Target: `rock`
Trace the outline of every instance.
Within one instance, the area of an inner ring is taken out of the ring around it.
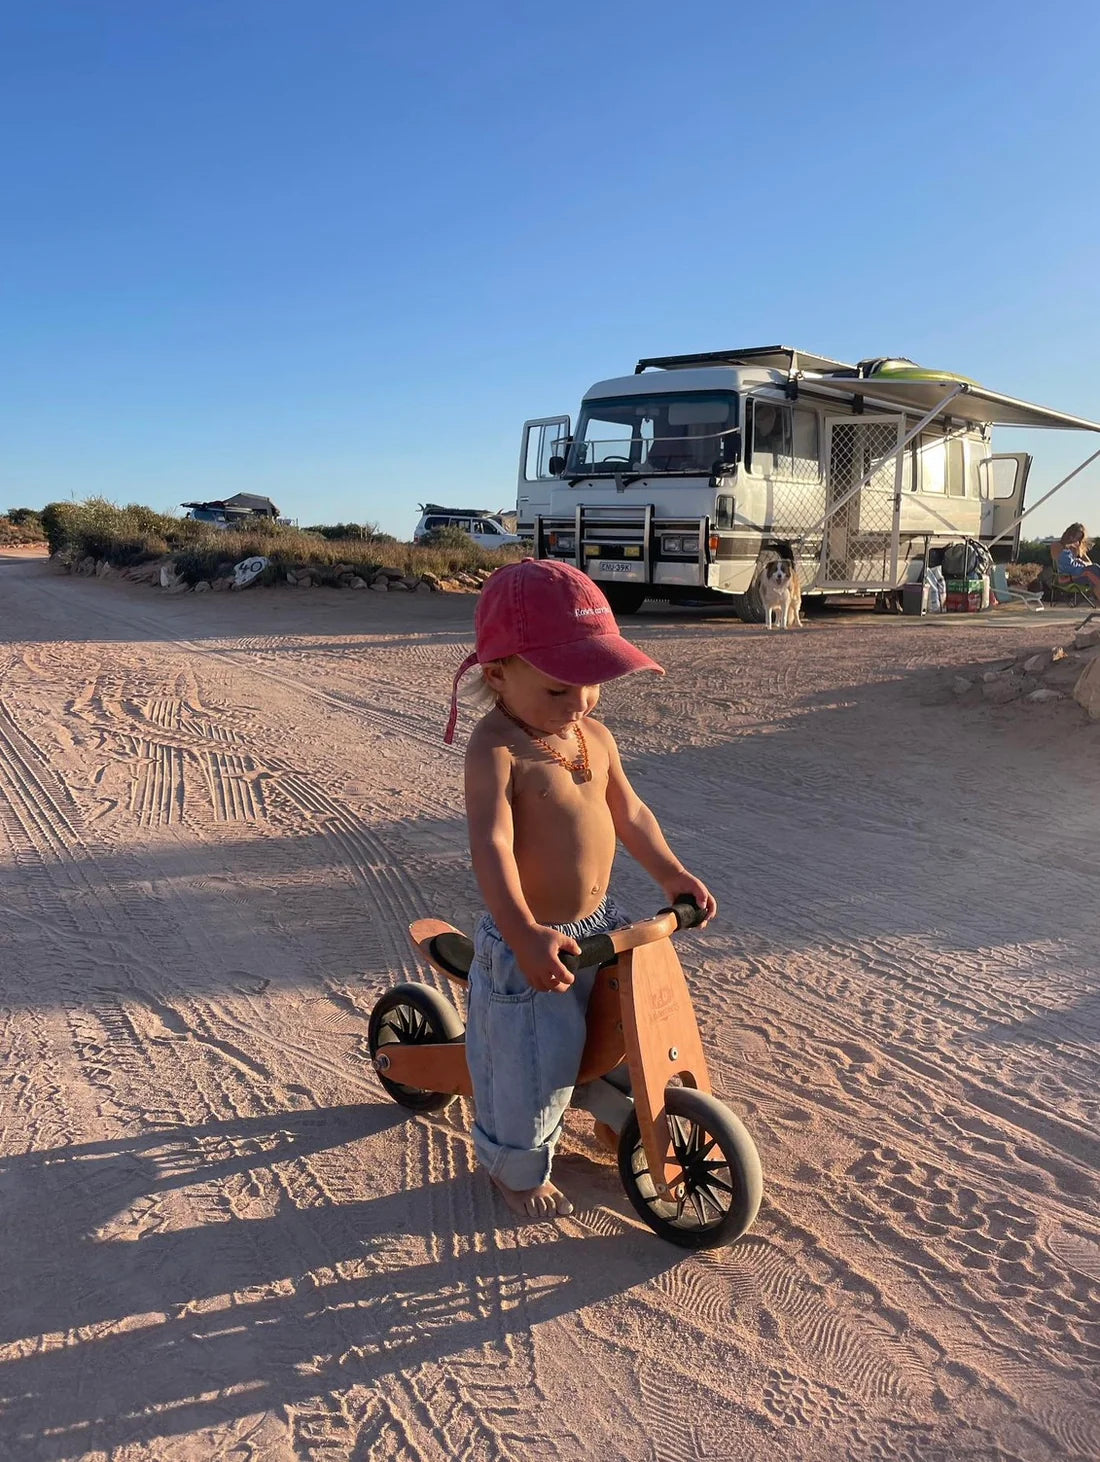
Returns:
[[[198,581],[194,587],[194,592],[197,594],[210,592],[212,587],[211,583],[207,581]]]
[[[353,574],[354,570],[352,564],[340,563],[334,566],[334,573],[339,577],[349,576]]]
[[[223,592],[228,590],[232,587],[233,580],[231,576],[224,575],[220,575],[211,582],[211,589],[215,592]]]
[[[422,580],[416,587],[415,593],[419,594],[430,594],[435,592],[430,584]]]
[[[1000,678],[995,676],[991,679],[987,679],[983,687],[983,695],[991,704],[1003,704],[1019,698],[1022,693],[1022,683],[1011,678]]]
[[[1011,672],[1002,670],[1000,671],[988,671],[983,673],[982,679],[985,684],[993,684],[999,682],[1005,675]]]
[[[955,694],[960,696],[966,694],[973,688],[974,682],[966,677],[960,676],[955,676],[952,682],[952,689]]]
[[[433,574],[425,572],[421,576],[421,582],[429,585],[431,589],[438,591],[442,586],[442,582],[439,577]]]
[[[168,593],[173,594],[179,594],[189,592],[191,587],[182,577],[168,587]]]
[[[313,578],[309,573],[298,575],[296,587],[300,589],[310,589],[313,585]]]
[[[1088,628],[1079,631],[1075,634],[1073,644],[1075,649],[1084,650],[1100,644],[1100,628]]]
[[[96,568],[96,562],[93,556],[88,555],[81,559],[77,564],[74,572],[81,575],[94,575]]]
[[[405,588],[411,592],[415,591],[419,585],[420,581],[419,576],[413,576],[407,575],[402,578],[401,583]]]
[[[285,576],[286,581],[289,586],[293,587],[297,586],[298,580],[297,574],[291,570],[287,570]]]
[[[96,577],[105,577],[111,575],[113,571],[110,562],[106,559],[101,559],[96,563],[95,570]]]
[[[1064,699],[1063,692],[1047,687],[1040,687],[1026,696],[1026,700],[1031,703],[1045,703]]]
[[[1023,661],[1022,670],[1028,674],[1039,674],[1045,667],[1049,663],[1045,655],[1040,653],[1031,656]]]
[[[1051,658],[1052,663],[1055,663],[1065,658],[1066,652],[1063,647],[1057,647],[1052,651]]]
[[[1100,658],[1091,661],[1080,675],[1073,689],[1074,699],[1086,710],[1091,720],[1100,720]]]
[[[405,575],[403,570],[392,566],[382,566],[376,572],[376,577],[383,575],[388,579],[403,579]]]
[[[160,565],[159,578],[161,588],[166,589],[170,589],[180,581],[180,576],[170,564],[164,564]]]
[[[358,575],[352,575],[347,586],[353,590],[362,590],[368,588],[366,581]]]
[[[383,593],[388,592],[389,588],[388,581],[384,578],[378,578],[370,586],[371,591],[378,593]]]

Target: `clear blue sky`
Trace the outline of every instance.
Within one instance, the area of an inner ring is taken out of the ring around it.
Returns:
[[[371,520],[407,538],[421,499],[469,499],[493,508],[512,504],[522,420],[572,409],[590,382],[630,370],[640,355],[784,342],[843,358],[895,353],[972,376],[998,391],[1100,418],[1098,188],[1100,6],[1084,1],[959,0],[951,5],[666,3],[351,3],[347,0],[3,0],[0,4],[0,508],[95,493],[170,510],[187,498],[262,491],[300,521]],[[1002,448],[1034,447],[1032,501],[1100,438],[1000,434]],[[1100,533],[1095,467],[1028,524],[1052,532],[1076,515]]]

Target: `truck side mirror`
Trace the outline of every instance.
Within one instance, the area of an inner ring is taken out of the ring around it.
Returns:
[[[565,469],[566,461],[565,457],[556,455],[549,458],[548,469],[551,475],[556,477],[561,475]]]

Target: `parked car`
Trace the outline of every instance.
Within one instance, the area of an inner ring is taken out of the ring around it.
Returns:
[[[508,532],[501,523],[481,510],[447,508],[439,505],[427,504],[422,506],[422,514],[413,534],[413,544],[423,543],[433,531],[446,527],[454,527],[467,534],[480,549],[490,549],[514,546],[523,541],[518,535]]]

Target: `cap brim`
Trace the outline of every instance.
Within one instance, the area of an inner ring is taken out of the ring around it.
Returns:
[[[597,685],[636,671],[646,670],[664,674],[663,668],[637,647],[619,635],[602,635],[559,646],[544,647],[524,652],[522,658],[542,673],[566,685]]]

